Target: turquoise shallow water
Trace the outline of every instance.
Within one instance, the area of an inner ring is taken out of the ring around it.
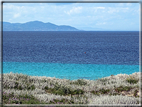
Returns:
[[[3,73],[11,73],[9,72],[17,73],[21,73],[33,76],[41,76],[54,77],[63,79],[64,78],[72,80],[79,79],[86,79],[93,80],[104,77],[112,75],[112,74],[115,75],[122,73],[123,74],[131,74],[139,71],[139,65],[109,65],[85,64],[71,64],[53,63],[40,63],[22,62],[3,62]]]

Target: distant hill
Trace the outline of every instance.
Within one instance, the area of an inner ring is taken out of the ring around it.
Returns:
[[[51,23],[44,23],[40,21],[30,21],[32,22],[22,23],[15,23],[3,22],[3,31],[79,31],[79,30],[75,28],[70,26],[64,25],[59,26]]]

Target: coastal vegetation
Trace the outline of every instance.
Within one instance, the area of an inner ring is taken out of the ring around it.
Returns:
[[[93,104],[140,104],[140,97],[141,99],[140,92],[140,72],[138,72],[128,75],[124,74],[112,75],[111,76],[95,80],[80,79],[76,80],[60,79],[53,77],[49,77],[41,76],[43,77],[37,76],[30,76],[22,74],[15,73],[11,73],[3,74],[3,104],[59,104],[88,104],[86,105]]]

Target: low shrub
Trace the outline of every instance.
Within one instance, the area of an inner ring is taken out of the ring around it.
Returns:
[[[3,103],[6,104],[45,104],[45,103],[40,101],[34,97],[35,96],[25,94],[21,95],[14,95],[14,93],[5,93],[4,91],[3,96]]]
[[[100,78],[102,79],[97,79],[102,82],[103,82],[103,83],[108,81],[108,79],[106,78]]]
[[[106,104],[127,104],[127,106],[130,105],[135,104],[139,104],[140,103],[138,98],[131,97],[119,95],[113,96],[106,95],[104,96],[98,96],[92,99],[91,104],[103,104],[101,105]]]
[[[27,85],[26,89],[29,90],[34,90],[35,88],[35,86],[33,85],[27,84]]]
[[[34,90],[35,89],[35,85],[32,85],[28,83],[27,82],[23,88],[22,85],[18,82],[17,81],[12,83],[11,81],[8,85],[8,83],[6,84],[4,84],[4,88],[7,89],[11,89],[24,90],[22,89],[26,90],[24,89],[30,90]],[[15,85],[12,85],[13,84]]]
[[[137,88],[134,92],[134,96],[137,97],[138,97],[137,92],[138,92]]]
[[[82,79],[78,79],[77,81],[73,82],[69,83],[71,84],[80,85],[86,85],[88,83]]]
[[[132,87],[130,86],[122,86],[115,88],[116,93],[117,92],[128,91],[132,89]]]
[[[138,83],[139,80],[133,77],[128,77],[126,80],[127,82],[131,84],[135,84]]]
[[[76,95],[83,94],[84,94],[84,91],[80,89],[76,89],[78,90],[71,91],[71,95],[75,95],[78,94]]]
[[[71,104],[71,103],[68,99],[64,99],[64,98],[60,100],[58,99],[54,99],[54,100],[49,102],[49,104]]]
[[[98,91],[102,94],[106,94],[111,90],[109,89],[105,89],[103,88]]]
[[[93,91],[95,90],[91,91],[91,93],[92,93],[99,96],[100,95],[99,91]]]
[[[111,96],[121,95],[119,94],[121,93],[114,92],[112,93],[108,94]]]
[[[80,89],[72,90],[71,88],[63,86],[55,86],[54,88],[50,88],[47,86],[44,88],[46,92],[55,94],[56,95],[75,95],[84,94],[84,91]]]
[[[46,79],[42,79],[41,82],[44,82],[42,83],[48,82]]]
[[[16,82],[15,83],[14,89],[22,90],[22,86],[18,84],[20,83]]]
[[[110,93],[110,89],[105,89],[103,88],[97,91],[94,91],[94,90],[90,92],[96,95],[104,94],[108,94],[109,91]]]
[[[51,104],[85,104],[83,102],[79,101],[76,102],[74,98],[71,98],[71,100],[66,99],[62,98],[61,100],[57,99],[54,99],[48,103]]]

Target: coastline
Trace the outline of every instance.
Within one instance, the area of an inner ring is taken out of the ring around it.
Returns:
[[[140,88],[140,76],[141,72],[136,72],[132,74],[129,75],[125,74],[112,75],[108,77],[103,78],[96,80],[79,79],[77,80],[59,79],[54,77],[36,76],[31,76],[20,74],[13,73],[11,72],[12,73],[3,74],[3,94],[5,99],[3,99],[5,105],[6,104],[17,104],[15,103],[22,104],[29,104],[29,102],[25,102],[20,100],[18,96],[27,94],[25,95],[34,96],[32,97],[39,101],[39,104],[139,104],[141,96],[139,88]],[[7,94],[11,95],[11,93],[19,100],[9,101],[6,97]],[[33,101],[32,104],[34,104]]]
[[[57,78],[64,79],[64,78],[72,80],[79,79],[79,78],[84,79],[94,80],[100,78],[106,77],[112,75],[110,74],[116,75],[120,73],[132,74],[134,72],[139,71],[139,65],[114,65],[96,64],[73,64],[55,63],[45,63],[27,62],[3,62],[3,73],[11,73],[9,72],[18,73],[22,73],[31,76],[43,76],[54,77],[54,76]],[[106,71],[106,73],[103,72]]]

